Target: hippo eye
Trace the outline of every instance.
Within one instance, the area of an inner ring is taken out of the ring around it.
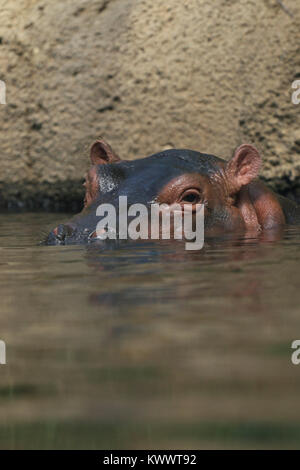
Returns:
[[[196,202],[198,198],[199,197],[195,194],[189,193],[191,194],[186,195],[182,200],[186,202],[192,203],[196,203]]]
[[[198,190],[195,189],[191,190],[185,191],[181,198],[181,202],[186,203],[192,204],[196,204],[200,202],[201,198],[201,196]]]

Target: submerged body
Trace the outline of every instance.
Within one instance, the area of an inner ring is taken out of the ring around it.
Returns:
[[[90,155],[92,166],[86,177],[86,191],[84,207],[81,213],[75,216],[68,222],[57,227],[47,236],[46,244],[86,243],[93,239],[99,218],[96,213],[99,204],[112,204],[118,211],[118,201],[120,196],[127,196],[128,205],[140,203],[148,207],[155,203],[189,207],[191,212],[195,213],[197,204],[204,204],[204,222],[206,235],[213,235],[223,232],[255,232],[269,230],[277,230],[288,224],[300,224],[300,206],[286,198],[275,194],[258,178],[261,162],[261,156],[253,146],[245,144],[237,148],[230,160],[226,161],[213,155],[205,154],[191,150],[181,149],[167,150],[136,161],[121,160],[104,140],[98,140],[92,146]]]

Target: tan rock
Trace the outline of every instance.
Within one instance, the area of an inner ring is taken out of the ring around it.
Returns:
[[[228,158],[235,146],[242,142],[251,142],[261,150],[265,158],[264,176],[276,187],[285,192],[299,189],[300,105],[291,104],[292,82],[300,76],[300,4],[291,0],[283,0],[284,9],[277,0],[216,0],[212,2],[200,0],[70,0],[45,2],[41,0],[0,0],[1,43],[0,48],[0,79],[5,80],[7,89],[6,105],[0,105],[1,139],[1,166],[0,187],[2,194],[2,205],[13,203],[50,207],[69,207],[70,201],[79,202],[82,194],[80,183],[87,165],[87,150],[92,141],[101,133],[122,157],[136,158],[170,147],[191,148]]]

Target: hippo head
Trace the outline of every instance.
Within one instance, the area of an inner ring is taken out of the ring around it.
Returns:
[[[93,238],[99,218],[96,213],[98,205],[108,203],[118,208],[119,196],[126,196],[128,205],[139,203],[149,207],[155,202],[161,204],[165,203],[171,206],[175,203],[181,205],[188,205],[192,213],[197,204],[204,204],[204,217],[206,233],[217,231],[231,231],[242,230],[245,225],[245,218],[241,203],[243,189],[257,177],[261,163],[261,158],[258,152],[253,146],[245,144],[237,148],[229,162],[215,156],[184,149],[174,149],[166,150],[144,158],[135,160],[122,160],[104,140],[100,139],[93,144],[90,151],[90,157],[92,165],[86,176],[85,186],[86,190],[83,210],[69,221],[60,225],[50,232],[46,240],[46,244],[69,244],[89,242]]]

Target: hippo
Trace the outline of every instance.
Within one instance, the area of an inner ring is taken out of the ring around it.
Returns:
[[[245,144],[239,146],[228,161],[213,155],[186,149],[168,149],[144,158],[133,160],[122,160],[105,140],[100,138],[91,146],[90,153],[91,166],[86,176],[84,206],[82,211],[64,224],[60,224],[50,232],[45,242],[49,245],[65,245],[91,242],[95,238],[96,228],[99,218],[96,213],[98,205],[110,203],[117,208],[119,196],[126,196],[128,205],[139,203],[149,206],[155,202],[161,204],[188,206],[193,214],[196,206],[201,203],[204,207],[204,223],[206,236],[222,233],[254,233],[281,229],[288,224],[300,224],[300,206],[295,202],[273,192],[258,177],[262,162],[261,154],[253,145]]]

